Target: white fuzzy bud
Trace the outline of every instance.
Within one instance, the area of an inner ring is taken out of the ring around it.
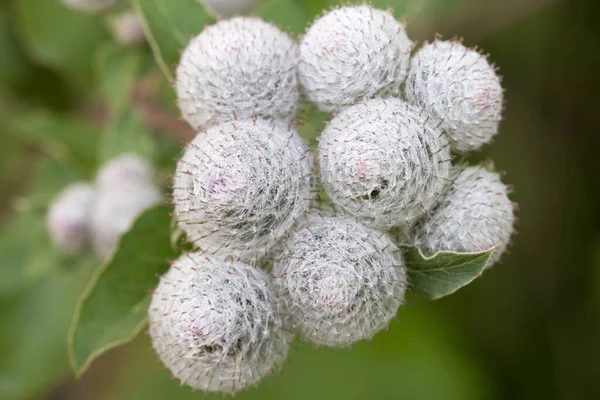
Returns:
[[[95,13],[103,11],[108,9],[118,2],[120,0],[61,0],[63,4],[69,8],[80,11],[88,13]]]
[[[149,185],[153,182],[155,173],[153,168],[147,161],[135,154],[124,154],[114,158],[103,165],[98,172],[96,179],[97,184],[101,188],[117,187],[135,185]]]
[[[51,205],[48,212],[46,221],[49,234],[54,245],[66,254],[73,254],[81,252],[89,245],[90,236],[89,231],[90,225],[92,204],[96,195],[96,191],[92,185],[85,183],[77,183],[69,186],[61,192]]]
[[[497,173],[490,172],[481,167],[468,167],[459,172],[454,183],[440,203],[418,228],[416,234],[416,245],[422,248],[426,254],[431,255],[440,251],[473,252],[485,251],[500,243],[500,245],[492,255],[488,267],[499,260],[507,246],[514,231],[515,219],[513,205],[508,197],[508,189],[501,181]]]
[[[338,8],[334,9],[315,21],[305,35],[300,46],[300,61],[299,68],[300,80],[305,89],[309,99],[324,111],[338,111],[344,106],[352,104],[359,99],[372,97],[385,93],[397,94],[406,77],[412,43],[408,38],[402,25],[388,12],[364,5]]]
[[[497,134],[503,105],[503,90],[499,78],[494,69],[485,56],[456,42],[444,41],[437,41],[426,45],[416,53],[412,60],[405,91],[408,101],[425,110],[448,136],[453,149],[459,152],[477,150],[487,143]]]
[[[410,226],[437,203],[448,181],[450,164],[449,149],[445,138],[417,109],[396,98],[370,100],[345,109],[328,124],[319,140],[319,155],[321,175],[325,190],[334,203],[357,217],[367,225],[383,229],[395,226]]]
[[[275,26],[256,18],[238,17],[227,20],[223,20],[207,28],[189,43],[183,54],[177,70],[176,88],[179,106],[184,117],[193,128],[200,129],[216,123],[257,117],[269,119],[276,118],[291,120],[295,117],[299,102],[299,91],[297,77],[298,49],[290,37]]]
[[[277,293],[284,299],[290,323],[297,331],[301,338],[316,344],[334,347],[347,346],[364,339],[370,339],[378,332],[387,327],[391,319],[396,315],[398,307],[403,304],[406,287],[406,271],[399,251],[385,234],[366,227],[349,218],[340,216],[324,217],[313,215],[287,242],[282,256],[275,263],[273,271]]]
[[[217,14],[223,17],[230,17],[236,15],[242,14],[249,11],[254,7],[258,0],[200,0],[200,2],[205,4]]]
[[[117,16],[111,21],[113,34],[117,42],[123,45],[138,45],[146,42],[142,19],[133,11],[125,12]]]
[[[178,165],[174,178],[173,200],[178,224],[187,234],[190,241],[209,253],[238,253],[242,257],[262,256],[292,225],[296,219],[307,211],[312,196],[311,185],[312,156],[309,149],[295,131],[283,124],[258,120],[231,122],[211,127],[204,133],[200,133],[188,146]]]
[[[168,273],[162,277],[149,308],[149,330],[153,346],[164,365],[184,384],[201,390],[231,394],[255,385],[263,378],[279,368],[286,358],[292,335],[283,329],[282,319],[266,274],[262,271],[243,263],[227,261],[221,258],[192,253],[184,255],[175,261]]]
[[[122,234],[129,230],[135,220],[142,212],[161,201],[163,197],[159,189],[155,185],[138,183],[127,185],[100,188],[92,210],[91,227],[92,241],[97,254],[106,259],[111,256],[117,245]]]

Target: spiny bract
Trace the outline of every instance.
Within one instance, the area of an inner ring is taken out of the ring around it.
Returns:
[[[388,12],[364,5],[336,8],[315,21],[304,37],[300,46],[300,62],[299,66],[300,80],[305,89],[309,99],[325,111],[337,111],[361,98],[369,98],[385,92],[397,94],[406,76],[412,44],[408,38],[402,25]]]
[[[68,7],[72,9],[81,11],[89,13],[94,13],[102,11],[108,9],[120,0],[62,0],[63,3]]]
[[[164,198],[156,185],[139,183],[134,184],[102,188],[99,189],[92,211],[91,226],[92,239],[95,251],[103,258],[108,258],[114,251],[122,234],[130,228],[135,220],[143,211],[160,202]]]
[[[92,205],[97,192],[92,185],[85,183],[75,183],[63,190],[50,206],[47,216],[47,228],[53,244],[63,252],[69,254],[77,253],[82,251],[89,245],[90,235],[90,225]]]
[[[439,251],[472,252],[479,252],[488,250],[497,244],[501,244],[494,252],[489,262],[488,267],[500,259],[503,252],[506,248],[514,231],[515,218],[512,204],[508,197],[508,189],[501,181],[499,175],[478,166],[468,167],[458,173],[454,183],[436,209],[426,218],[418,229],[416,235],[416,244],[421,247],[427,254],[431,255]]]
[[[328,124],[319,140],[319,155],[321,175],[324,188],[335,204],[358,217],[367,225],[387,230],[394,226],[410,226],[435,205],[448,182],[450,163],[449,148],[443,135],[415,108],[396,98],[383,99],[373,99],[345,109]]]
[[[296,219],[307,211],[312,196],[311,185],[312,156],[309,149],[295,131],[285,124],[258,120],[231,122],[211,127],[205,132],[199,134],[188,146],[183,157],[178,164],[174,179],[173,199],[178,224],[199,248],[210,253],[233,254],[249,260],[262,255],[290,228]]]
[[[286,319],[298,332],[300,337],[316,344],[334,347],[348,346],[360,340],[372,338],[376,333],[385,328],[396,314],[398,307],[403,304],[406,287],[406,271],[399,251],[385,234],[368,228],[349,218],[341,216],[325,217],[311,215],[305,225],[300,227],[286,244],[283,254],[276,262],[273,269],[274,279],[278,294],[284,299],[288,315]]]
[[[221,258],[192,253],[184,255],[175,261],[168,273],[163,276],[157,289],[153,295],[149,310],[150,334],[154,348],[160,359],[181,383],[200,390],[233,393],[255,385],[263,378],[279,368],[285,360],[291,339],[291,334],[282,329],[282,320],[266,274],[260,270],[239,262],[226,261]]]
[[[215,123],[256,117],[292,120],[295,116],[299,101],[299,91],[297,77],[298,47],[290,37],[273,25],[256,18],[239,17],[227,20],[223,20],[207,28],[189,43],[183,54],[177,70],[176,88],[179,106],[185,119],[196,129],[204,128]]]
[[[146,40],[142,20],[134,11],[128,11],[116,16],[112,21],[112,26],[113,34],[117,42],[123,45],[136,45],[144,43]]]
[[[503,91],[499,78],[494,69],[485,56],[456,42],[446,41],[437,41],[426,45],[416,53],[412,60],[406,86],[406,96],[408,101],[425,110],[448,136],[452,148],[459,152],[477,150],[487,143],[497,134],[503,105]]]
[[[103,165],[97,173],[96,182],[100,188],[135,185],[139,184],[143,185],[150,184],[153,182],[155,172],[151,165],[144,159],[135,154],[123,154],[112,159]]]

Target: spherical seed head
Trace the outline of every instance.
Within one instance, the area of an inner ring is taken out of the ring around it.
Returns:
[[[162,362],[182,383],[197,389],[231,394],[255,385],[266,376],[278,369],[285,360],[292,337],[290,333],[282,329],[282,319],[270,285],[265,273],[246,264],[196,253],[182,256],[161,279],[159,286],[153,295],[149,310],[150,334],[154,348]]]
[[[406,271],[399,251],[387,236],[343,216],[325,217],[315,215],[310,217],[305,225],[299,228],[286,244],[283,254],[275,263],[273,273],[276,290],[285,302],[289,324],[296,329],[301,338],[319,345],[335,347],[348,346],[360,340],[372,338],[379,331],[386,328],[403,302],[406,288]]]
[[[405,91],[408,101],[425,110],[449,137],[452,148],[459,152],[477,150],[487,143],[497,134],[503,105],[503,90],[498,76],[484,55],[467,48],[458,42],[444,41],[437,41],[426,45],[416,53],[412,60]]]
[[[370,100],[346,109],[336,116],[325,129],[319,141],[319,156],[321,175],[325,190],[334,203],[357,217],[367,225],[381,229],[388,229],[394,226],[410,226],[435,205],[448,182],[450,164],[449,149],[445,138],[418,110],[397,98]]]
[[[123,154],[109,161],[101,167],[97,174],[96,181],[100,188],[115,187],[135,185],[150,185],[154,178],[154,170],[150,164],[144,159],[134,154]]]
[[[96,193],[95,189],[91,184],[80,182],[71,185],[61,192],[51,205],[48,211],[46,222],[48,231],[53,244],[64,253],[71,254],[82,252],[89,244],[90,235],[89,234],[92,204]]]
[[[204,133],[200,133],[188,146],[183,157],[179,162],[174,178],[173,200],[178,224],[187,234],[189,240],[208,253],[231,254],[248,259],[262,256],[293,224],[296,219],[308,210],[312,194],[311,180],[312,156],[309,149],[295,131],[283,124],[257,120],[232,122],[211,127]]]
[[[338,111],[343,107],[354,103],[357,99],[373,97],[378,94],[387,93],[397,94],[406,77],[412,44],[401,24],[388,12],[364,5],[336,8],[315,21],[304,37],[300,46],[300,59],[299,70],[300,80],[310,100],[319,106],[323,111]]]
[[[458,173],[454,183],[438,206],[420,225],[416,231],[416,245],[420,247],[429,255],[441,251],[472,252],[479,252],[488,250],[497,244],[501,244],[494,252],[489,262],[488,267],[498,261],[506,248],[514,231],[515,216],[512,204],[508,197],[508,189],[501,181],[499,175],[478,166],[468,167]]]
[[[257,117],[291,120],[295,117],[299,102],[299,92],[297,78],[298,48],[289,36],[273,25],[256,18],[238,17],[227,20],[223,20],[207,28],[189,43],[183,54],[177,70],[176,88],[179,106],[184,117],[193,127],[200,129],[219,122]]]
[[[103,11],[109,8],[120,0],[62,0],[63,4],[71,9],[89,13],[95,13]]]
[[[125,45],[136,45],[145,43],[146,40],[143,28],[143,24],[141,19],[135,12],[129,11],[116,16],[112,21],[113,34],[118,43]]]
[[[164,198],[156,186],[149,184],[132,184],[128,185],[100,188],[94,203],[91,216],[91,230],[93,246],[98,255],[105,259],[111,256],[117,245],[122,234],[130,228],[135,220],[143,211],[160,202]]]
[[[201,3],[205,3],[207,5],[220,16],[225,17],[230,17],[236,15],[242,14],[252,9],[257,2],[257,0],[200,0]]]

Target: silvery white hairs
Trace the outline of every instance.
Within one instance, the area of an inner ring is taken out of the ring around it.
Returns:
[[[137,45],[145,43],[146,39],[143,27],[142,19],[133,11],[128,11],[120,14],[113,18],[111,22],[112,30],[114,36],[117,42],[123,45]]]
[[[130,228],[135,220],[142,212],[163,200],[162,192],[154,185],[146,183],[133,183],[131,184],[100,188],[95,199],[91,217],[91,230],[93,246],[98,255],[105,259],[111,256],[115,249],[122,234]]]
[[[228,20],[223,20],[207,28],[190,42],[183,54],[177,70],[176,88],[179,106],[184,118],[197,130],[216,123],[239,119],[259,118],[292,120],[295,116],[299,103],[299,91],[297,77],[298,47],[290,37],[275,26],[257,18],[238,17]]]
[[[267,251],[293,224],[296,219],[307,211],[312,197],[312,155],[308,147],[293,129],[282,123],[259,120],[226,123],[214,126],[199,134],[188,146],[178,165],[174,178],[173,199],[178,225],[188,234],[188,239],[201,249],[210,253],[234,254],[247,260],[264,255]]]
[[[106,10],[121,0],[61,0],[66,6],[72,9],[89,13],[94,13]]]
[[[92,205],[96,194],[95,188],[91,185],[86,183],[81,182],[70,185],[60,193],[51,205],[48,211],[46,222],[48,232],[53,243],[58,249],[67,254],[73,254],[81,252],[88,247],[90,239],[90,225]]]
[[[321,177],[324,188],[334,203],[357,217],[367,225],[385,230],[395,226],[409,227],[436,204],[449,180],[450,159],[448,146],[445,138],[427,119],[419,110],[396,98],[369,100],[347,108],[330,121],[319,140],[319,156]]]
[[[257,0],[200,0],[200,2],[205,4],[217,14],[223,17],[230,17],[236,15],[242,14],[251,10],[253,6],[257,3]]]
[[[318,105],[324,111],[337,111],[361,98],[369,98],[384,93],[398,94],[406,76],[412,45],[402,25],[396,21],[390,13],[366,5],[335,8],[316,20],[308,30],[301,43],[299,70],[300,79],[310,101]]]
[[[499,243],[500,245],[491,256],[488,267],[498,261],[506,248],[514,231],[515,218],[512,204],[508,197],[508,189],[501,181],[497,173],[490,172],[479,166],[467,167],[458,173],[454,183],[441,202],[416,230],[416,245],[423,248],[424,252],[431,255],[439,251],[472,252],[479,252],[488,250]]]
[[[503,105],[503,90],[499,78],[494,69],[485,56],[456,42],[446,41],[436,41],[426,45],[416,53],[412,59],[405,90],[408,101],[425,110],[449,137],[452,148],[459,152],[477,150],[487,143],[497,134]]]
[[[323,217],[316,215],[311,215],[305,225],[301,226],[285,245],[283,253],[274,265],[273,274],[277,292],[284,301],[289,322],[302,339],[321,345],[335,347],[348,346],[360,340],[372,338],[379,331],[386,328],[403,302],[406,289],[406,272],[400,251],[385,234],[366,227],[350,218],[342,216]]]
[[[283,329],[282,319],[267,276],[263,271],[243,263],[195,253],[182,255],[161,279],[160,283],[153,295],[149,311],[149,330],[153,346],[160,359],[181,383],[197,389],[231,394],[255,385],[263,378],[279,368],[286,358],[292,335]]]
[[[135,154],[128,153],[117,156],[106,163],[100,168],[96,177],[96,183],[100,188],[120,186],[136,185],[140,184],[144,185],[153,183],[155,173],[153,168],[146,160]]]

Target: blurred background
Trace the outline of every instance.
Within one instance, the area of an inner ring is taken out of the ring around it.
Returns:
[[[515,188],[512,199],[520,204],[518,233],[503,261],[477,281],[448,298],[433,303],[413,294],[388,330],[350,350],[317,349],[298,342],[282,372],[266,379],[259,389],[238,395],[239,399],[321,400],[325,399],[586,399],[600,396],[600,185],[598,110],[600,50],[598,39],[600,4],[597,0],[376,0],[376,6],[393,5],[397,18],[406,21],[410,38],[420,42],[441,34],[444,38],[463,37],[466,45],[483,48],[500,70],[506,92],[506,110],[500,133],[494,143],[472,157],[472,161],[491,159]],[[104,100],[120,88],[110,78],[123,71],[123,65],[113,71],[106,58],[118,51],[104,15],[91,16],[66,9],[58,0],[0,0],[0,399],[145,399],[191,399],[204,397],[178,385],[156,359],[146,334],[100,357],[78,381],[74,379],[66,357],[66,334],[76,301],[97,261],[90,257],[68,258],[52,250],[43,225],[48,201],[68,182],[92,176],[95,162],[85,155],[94,153],[97,139],[114,129]],[[156,164],[168,172],[188,129],[178,123],[172,92],[157,70],[148,47],[136,47],[145,73],[135,97],[141,120],[149,132]],[[257,12],[297,33],[322,9],[337,2],[329,0],[277,0],[272,4],[258,4]]]

